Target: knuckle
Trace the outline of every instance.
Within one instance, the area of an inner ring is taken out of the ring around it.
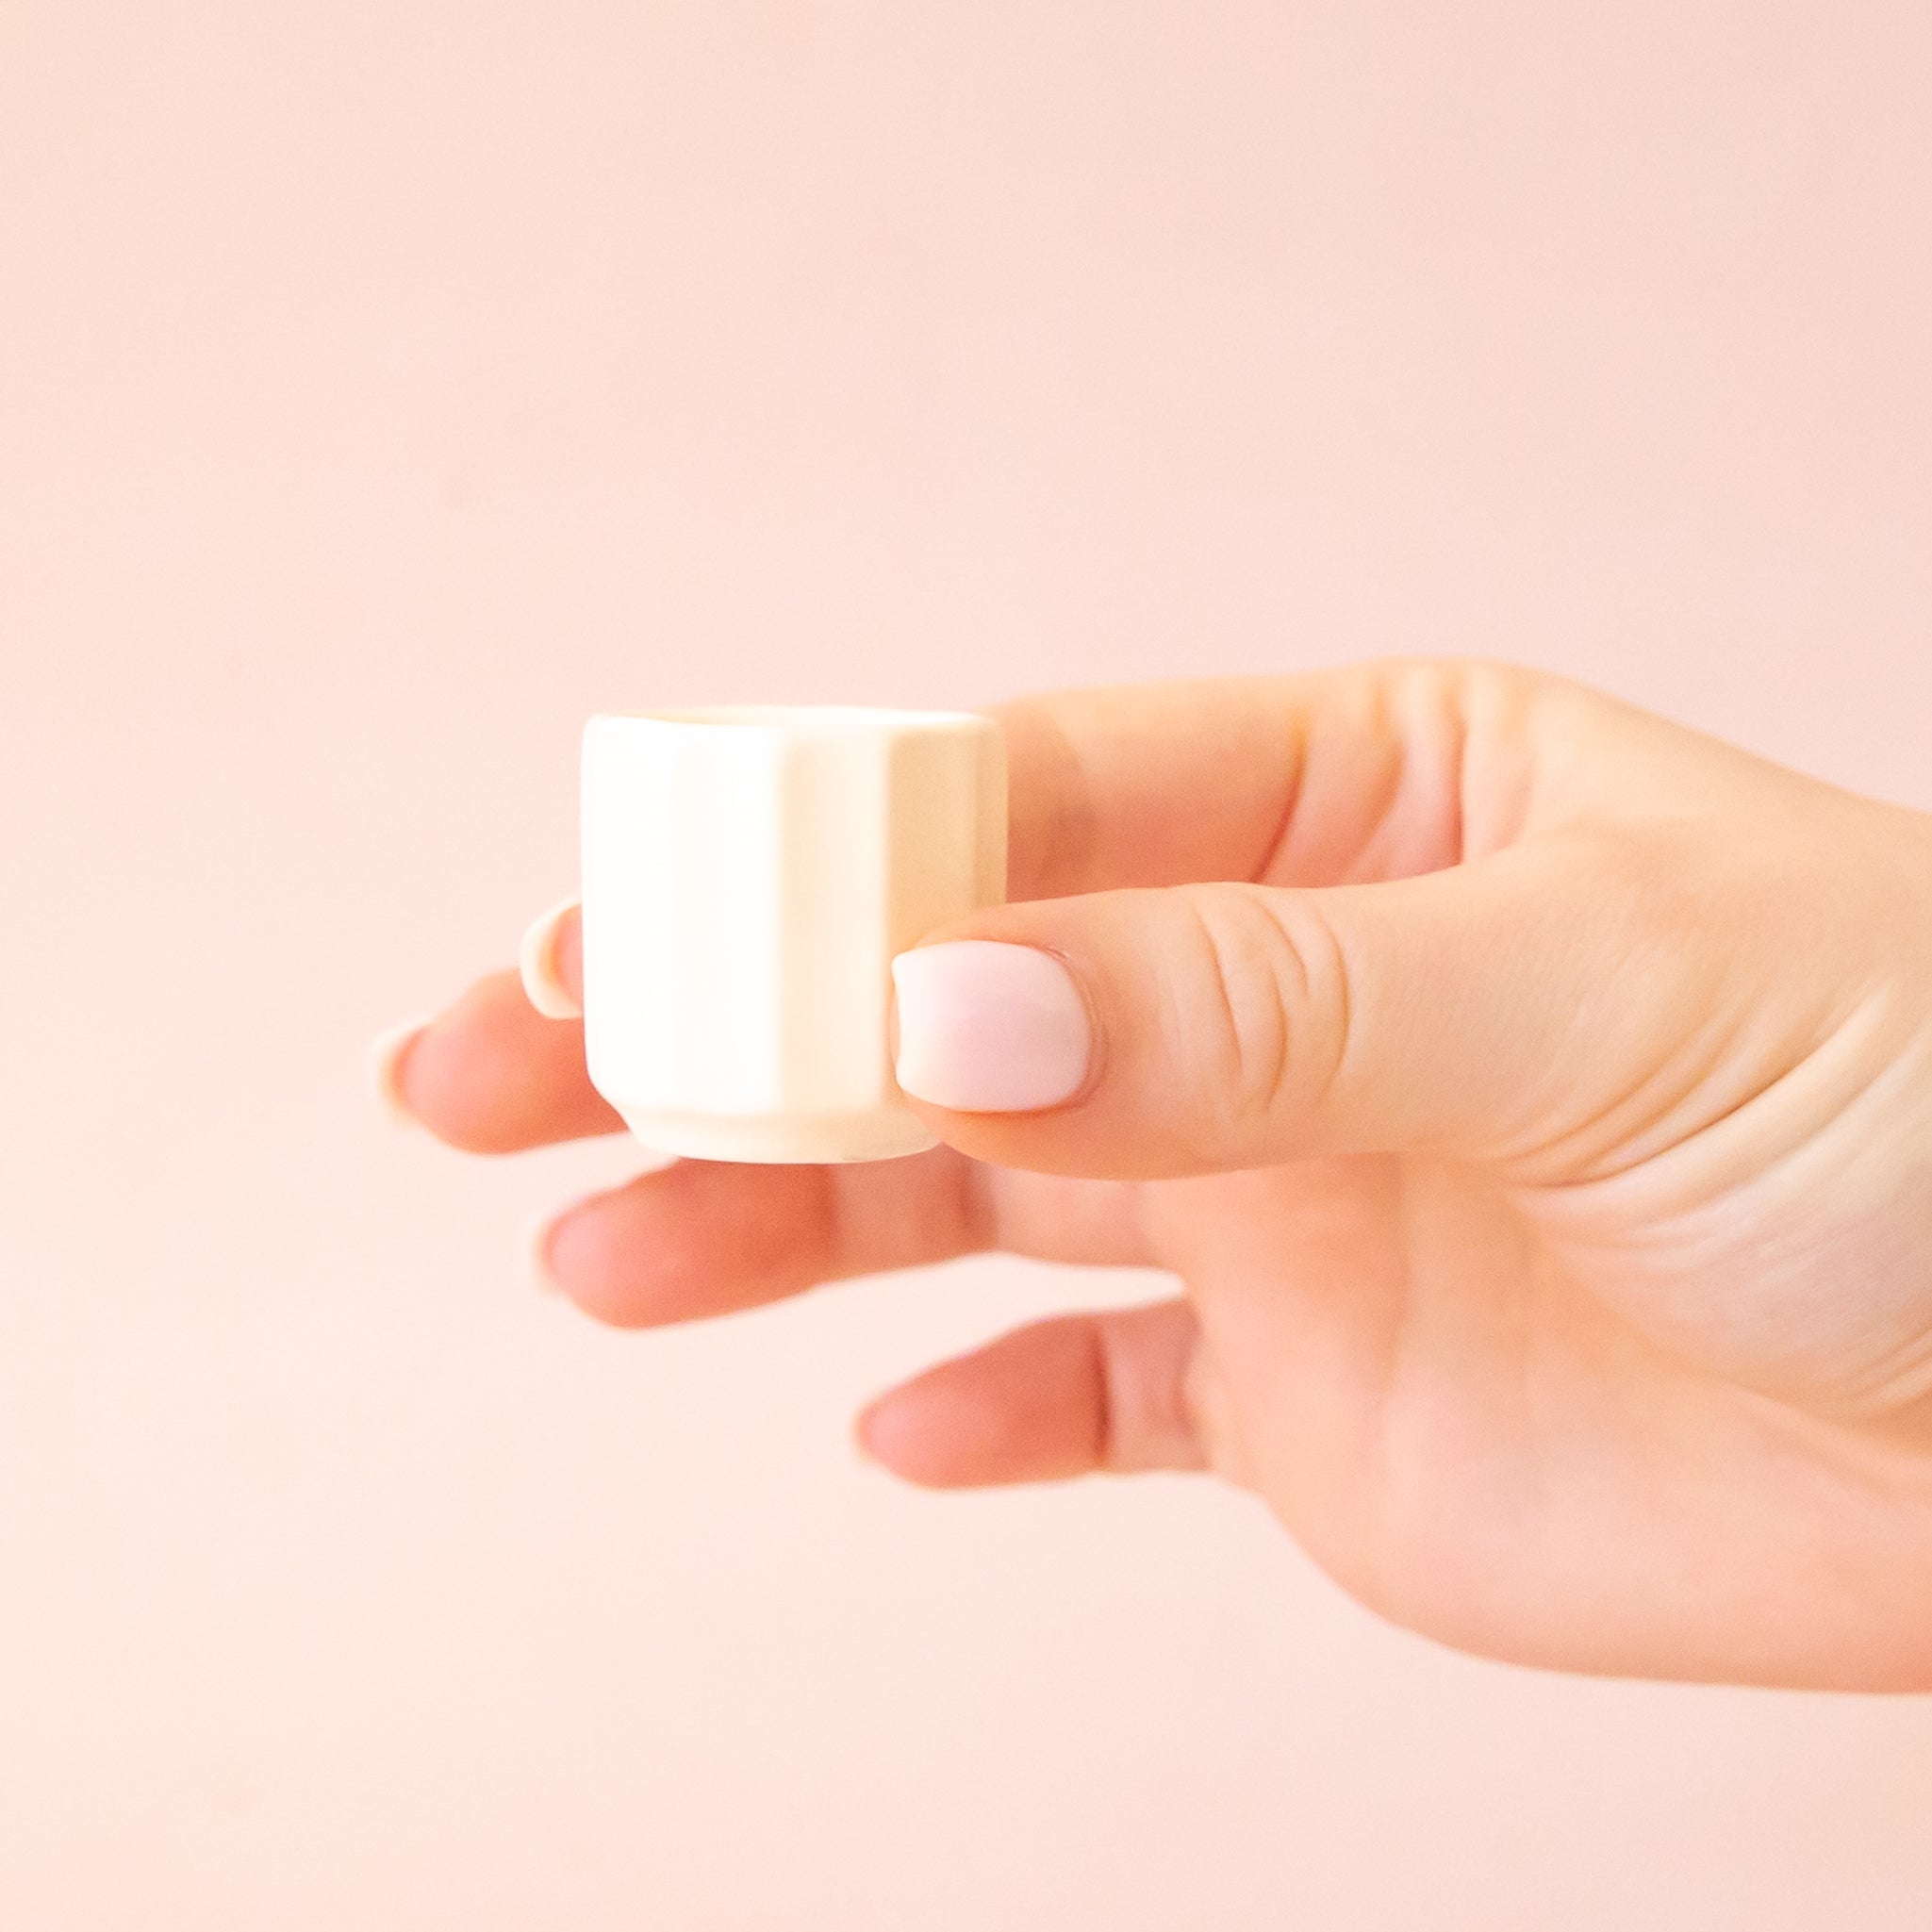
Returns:
[[[1282,898],[1254,887],[1181,887],[1179,897],[1191,928],[1196,997],[1183,999],[1180,1008],[1194,1035],[1178,1043],[1186,1060],[1208,1075],[1195,1092],[1210,1117],[1199,1123],[1217,1146],[1260,1135],[1330,1082],[1342,1028],[1323,1018],[1347,1011],[1342,951],[1311,901],[1292,910]]]

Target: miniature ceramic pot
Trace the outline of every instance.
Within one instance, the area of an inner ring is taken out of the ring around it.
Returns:
[[[936,1144],[899,1094],[888,1042],[892,958],[945,919],[1005,899],[1006,806],[1005,749],[996,723],[979,715],[836,707],[734,707],[598,716],[585,729],[582,805],[583,998],[589,1078],[645,1145],[674,1154],[744,1162],[839,1162],[903,1155]]]

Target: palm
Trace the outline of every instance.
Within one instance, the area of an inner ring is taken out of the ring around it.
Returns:
[[[1642,1338],[1578,1281],[1576,1263],[1479,1173],[1449,1163],[1363,1157],[1150,1184],[1142,1193],[1151,1248],[1182,1278],[1230,1404],[1233,1428],[1215,1448],[1345,1587],[1403,1623],[1483,1653],[1590,1669],[1693,1676],[1751,1674],[1775,1659],[1790,1668],[1790,1628],[1819,1630],[1817,1670],[1843,1669],[1827,1605],[1764,1593],[1766,1574],[1805,1578],[1803,1595],[1843,1593],[1874,1539],[1866,1486],[1877,1446],[1706,1374]]]

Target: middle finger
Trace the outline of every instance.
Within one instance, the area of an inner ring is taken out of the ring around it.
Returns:
[[[1155,1265],[1142,1232],[1137,1192],[1130,1183],[1075,1180],[986,1167],[945,1147],[882,1162],[791,1166],[682,1160],[572,1205],[537,1233],[532,1255],[540,1274],[593,1316],[617,1326],[636,1329],[705,1317],[768,1303],[834,1280],[922,1265],[994,1249],[1058,1262],[1110,1266]]]

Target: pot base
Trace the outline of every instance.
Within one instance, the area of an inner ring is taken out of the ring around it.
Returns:
[[[930,1149],[940,1143],[916,1116],[901,1111],[807,1116],[712,1115],[690,1112],[645,1112],[618,1109],[638,1142],[654,1150],[683,1157],[734,1163],[795,1164],[846,1163],[894,1158]]]

